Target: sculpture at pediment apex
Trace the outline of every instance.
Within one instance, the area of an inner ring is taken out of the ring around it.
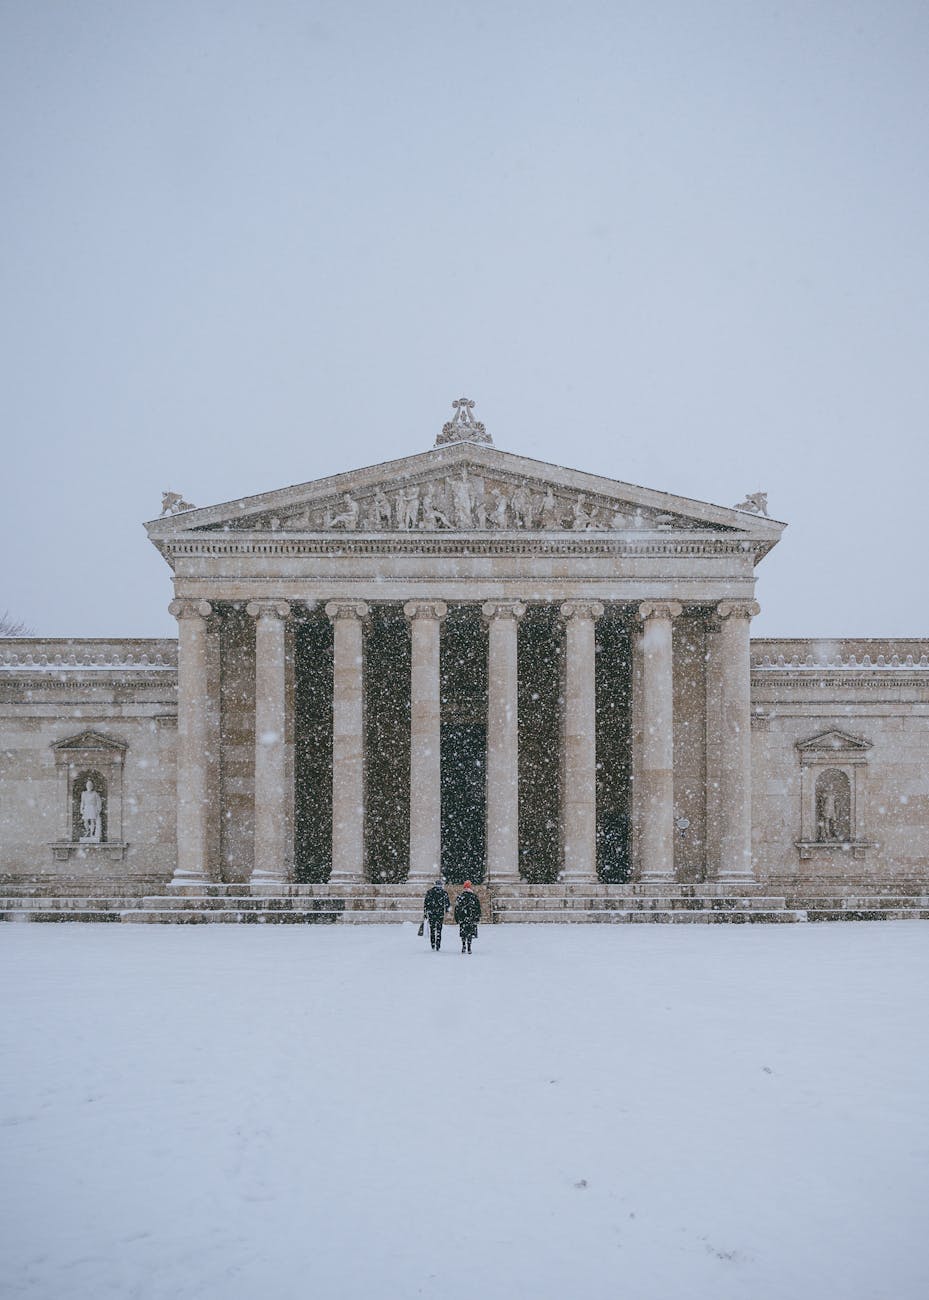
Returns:
[[[471,399],[463,397],[452,402],[455,413],[452,419],[444,424],[441,433],[437,436],[435,446],[461,441],[469,441],[492,446],[492,438],[487,432],[484,424],[473,419],[472,412],[476,403]]]

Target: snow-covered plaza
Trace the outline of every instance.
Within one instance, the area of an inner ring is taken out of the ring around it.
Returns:
[[[929,1291],[929,1028],[929,925],[905,922],[830,926],[483,927],[471,958],[461,956],[453,929],[437,956],[409,925],[354,927],[7,925],[0,936],[0,970],[7,993],[0,1109],[4,1155],[1,1294],[47,1300],[208,1297],[226,1300],[386,1297],[680,1300],[921,1300]]]

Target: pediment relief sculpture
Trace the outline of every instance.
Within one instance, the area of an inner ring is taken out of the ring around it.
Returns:
[[[604,495],[571,491],[544,481],[502,475],[465,464],[442,474],[397,480],[358,491],[347,490],[319,501],[206,526],[211,530],[263,530],[293,532],[415,532],[519,530],[584,532],[589,531],[676,530],[727,531],[719,526],[652,509]]]

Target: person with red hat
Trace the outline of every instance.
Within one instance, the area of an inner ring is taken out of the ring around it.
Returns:
[[[459,928],[462,945],[462,954],[471,952],[472,939],[477,936],[477,927],[481,917],[481,907],[480,900],[474,892],[470,881],[466,880],[463,884],[462,892],[456,900],[454,912],[455,921],[459,924]]]

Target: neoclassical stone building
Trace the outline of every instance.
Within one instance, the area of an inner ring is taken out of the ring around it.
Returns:
[[[274,492],[197,510],[169,494],[166,513],[146,528],[173,573],[178,641],[9,641],[0,645],[3,733],[0,868],[7,880],[82,876],[196,888],[223,883],[266,890],[328,882],[330,888],[471,877],[488,885],[675,886],[705,882],[743,890],[755,882],[929,879],[929,642],[751,641],[757,567],[785,527],[766,516],[761,495],[726,509],[497,450],[463,398],[431,451]]]

